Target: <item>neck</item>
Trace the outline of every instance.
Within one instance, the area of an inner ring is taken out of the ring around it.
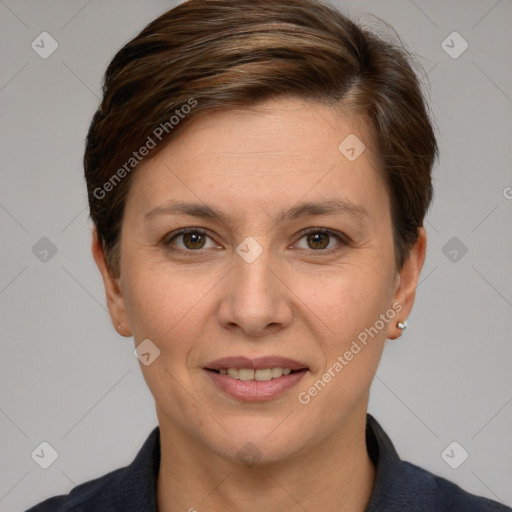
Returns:
[[[157,499],[159,512],[198,511],[226,512],[243,510],[247,512],[259,511],[274,512],[282,511],[363,512],[369,500],[374,482],[375,470],[367,452],[365,437],[366,413],[364,409],[364,414],[353,415],[341,427],[319,443],[285,461],[249,467],[225,459],[214,453],[175,427],[167,424],[160,415],[161,460],[157,484]]]

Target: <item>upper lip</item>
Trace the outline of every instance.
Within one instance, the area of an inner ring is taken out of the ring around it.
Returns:
[[[284,368],[289,368],[292,370],[299,370],[309,368],[305,364],[299,361],[279,356],[267,356],[255,358],[250,358],[243,356],[232,356],[215,360],[207,364],[204,368],[215,370],[234,368],[254,369],[255,370],[279,367]]]

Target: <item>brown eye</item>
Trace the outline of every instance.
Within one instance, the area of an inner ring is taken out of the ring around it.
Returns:
[[[311,233],[307,235],[307,242],[311,248],[316,250],[321,249],[325,249],[329,244],[329,234],[321,232],[314,232],[316,233]]]
[[[194,250],[195,249],[201,249],[204,247],[206,239],[205,235],[197,232],[188,232],[190,233],[185,233],[181,235],[185,246],[188,249]]]
[[[199,252],[203,249],[214,248],[216,245],[209,235],[201,229],[196,228],[194,229],[185,229],[169,234],[162,242],[165,248],[177,252],[186,253],[191,254],[195,252]]]
[[[311,228],[301,233],[302,235],[296,245],[299,249],[312,251],[318,253],[318,255],[324,255],[334,253],[349,244],[349,239],[342,233],[326,228]]]

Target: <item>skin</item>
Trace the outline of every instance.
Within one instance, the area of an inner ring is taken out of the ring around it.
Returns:
[[[296,99],[270,100],[251,109],[217,112],[196,120],[161,152],[138,169],[128,195],[122,229],[120,278],[114,279],[107,270],[102,249],[93,230],[93,254],[102,275],[113,325],[124,336],[133,336],[137,345],[149,337],[161,352],[151,365],[140,367],[155,400],[161,435],[162,454],[157,489],[159,511],[197,510],[204,511],[364,511],[374,483],[374,468],[365,449],[365,425],[370,386],[386,341],[401,335],[396,323],[407,318],[413,306],[417,283],[425,259],[426,235],[423,228],[400,272],[395,267],[389,198],[373,159],[363,125],[329,107]],[[252,403],[227,396],[213,384],[203,368],[214,359],[233,355],[259,356],[278,355],[301,360],[310,368],[298,385],[273,400]],[[371,326],[397,302],[403,309],[305,406],[296,399],[299,392],[308,390],[366,328]],[[344,213],[314,215],[275,223],[276,214],[304,202],[333,200],[347,200],[364,207],[367,214],[361,218]],[[211,205],[233,218],[228,222],[184,215],[156,214],[145,220],[145,213],[175,200]],[[337,148],[352,132],[365,142],[367,149],[352,163]],[[262,254],[250,265],[237,254],[236,247],[249,235],[261,245]],[[262,457],[254,466],[244,465],[236,455],[250,441]],[[345,243],[330,235],[312,239],[302,233],[307,228],[329,228],[350,239]],[[179,228],[203,228],[207,238],[172,237]]]

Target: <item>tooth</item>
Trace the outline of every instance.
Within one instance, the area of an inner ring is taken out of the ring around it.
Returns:
[[[273,376],[272,372],[273,373],[271,369],[259,369],[255,371],[255,380],[258,381],[270,381]]]
[[[239,379],[239,370],[235,368],[231,368],[227,369],[227,375],[233,378],[238,379]]]
[[[219,373],[222,375],[227,375],[235,379],[246,381],[254,380],[261,381],[266,381],[288,375],[292,372],[290,368],[275,367],[257,370],[245,368],[237,368],[219,369]]]
[[[283,374],[283,369],[280,367],[276,367],[271,369],[273,378],[278,378],[282,376]]]
[[[238,379],[246,381],[250,380],[254,380],[255,369],[247,369],[243,368],[238,370],[239,375]]]

